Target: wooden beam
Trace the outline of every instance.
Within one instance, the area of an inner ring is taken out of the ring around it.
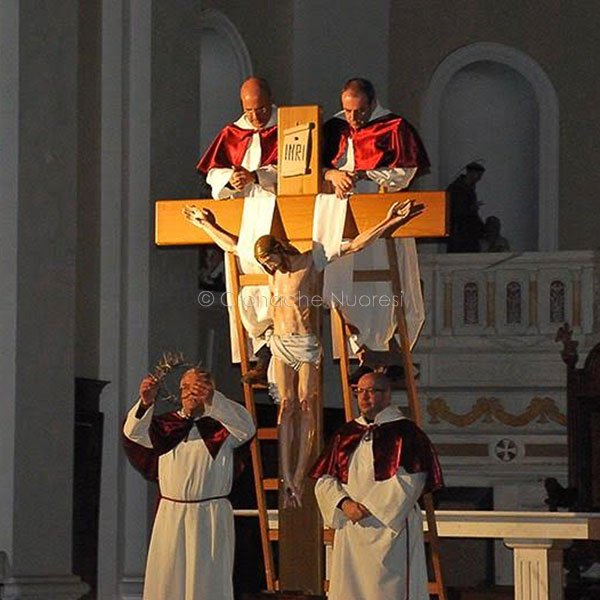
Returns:
[[[392,237],[443,237],[447,235],[448,205],[445,192],[416,191],[390,194],[359,194],[351,196],[344,233],[345,237],[351,238],[380,221],[394,202],[412,199],[424,208],[423,212],[392,234]],[[181,200],[157,200],[156,205],[155,236],[156,244],[161,246],[211,244],[212,240],[200,229],[187,222],[182,213],[184,206],[190,204],[211,210],[220,226],[230,233],[237,236],[240,230],[244,199],[239,199],[218,201],[202,199],[185,199]],[[277,198],[276,212],[272,230],[273,234],[292,241],[303,249],[310,246],[312,235],[312,224],[315,201],[313,197],[301,196],[286,196]]]

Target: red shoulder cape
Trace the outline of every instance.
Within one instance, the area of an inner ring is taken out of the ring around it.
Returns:
[[[243,129],[233,123],[224,127],[197,163],[196,168],[199,172],[206,174],[211,168],[230,168],[234,166],[241,166],[245,153],[248,148],[255,130]],[[277,125],[259,130],[261,149],[261,161],[260,166],[265,166],[277,163]]]
[[[186,438],[192,428],[195,424],[212,458],[215,459],[223,443],[230,434],[228,430],[218,421],[210,417],[206,417],[196,420],[182,418],[175,412],[170,412],[153,418],[149,430],[149,436],[154,448],[147,448],[131,440],[122,434],[122,441],[127,456],[131,464],[147,479],[151,481],[158,481],[158,457],[170,451]]]
[[[316,479],[326,474],[336,478],[342,483],[347,483],[350,460],[366,431],[370,428],[372,432],[372,440],[375,481],[384,481],[394,476],[401,466],[410,474],[427,472],[427,479],[423,493],[431,492],[443,487],[443,479],[437,453],[426,434],[414,423],[408,419],[401,419],[369,427],[354,421],[348,422],[337,431],[311,469],[309,476]]]
[[[430,166],[429,160],[423,144],[417,132],[411,124],[403,118],[393,114],[389,114],[372,121],[358,130],[353,130],[345,120],[335,117],[327,121],[324,126],[324,138],[323,163],[325,167],[333,168],[348,146],[348,139],[352,137],[354,148],[355,170],[367,170],[379,168],[392,168],[396,167],[425,169]]]

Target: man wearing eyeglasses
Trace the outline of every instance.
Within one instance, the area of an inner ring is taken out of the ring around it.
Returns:
[[[422,516],[418,503],[421,494],[440,488],[443,484],[441,470],[435,450],[424,432],[408,419],[404,418],[398,407],[391,405],[390,381],[381,373],[369,373],[362,376],[354,390],[361,416],[342,426],[334,435],[312,469],[311,476],[317,479],[315,493],[326,526],[336,529],[331,564],[329,600],[385,600],[389,598],[409,598],[413,600],[428,600],[426,561],[423,540]]]
[[[266,80],[256,77],[251,77],[244,81],[240,89],[240,97],[243,113],[238,120],[224,127],[197,163],[196,169],[207,176],[207,183],[211,186],[213,198],[220,199],[250,196],[254,190],[254,186],[275,193],[276,189],[277,137],[276,107],[272,104],[272,93]]]

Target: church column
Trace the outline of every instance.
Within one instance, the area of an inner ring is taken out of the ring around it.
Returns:
[[[17,302],[18,168],[19,40],[19,12],[17,0],[0,3],[0,104],[2,108],[0,119],[0,193],[2,200],[2,216],[0,220],[0,278],[4,292],[0,296],[0,355],[9,359],[0,361],[0,379],[3,383],[4,400],[0,405],[0,506],[4,507],[5,518],[0,519],[0,581],[8,574],[14,543],[12,512],[14,506],[15,414],[16,392]]]
[[[0,137],[0,195],[3,199],[0,226],[3,290],[0,314],[2,357],[0,364],[3,387],[0,420],[0,488],[3,516],[0,527],[0,548],[2,559],[0,598],[79,598],[87,589],[71,571],[74,391],[74,340],[77,132],[77,57],[78,9],[76,1],[50,5],[32,0],[6,0],[0,4]]]
[[[102,0],[101,144],[100,293],[100,324],[99,377],[110,382],[101,396],[101,409],[105,416],[99,527],[98,598],[104,600],[141,597],[149,521],[146,506],[149,501],[148,487],[142,478],[127,465],[120,447],[120,433],[122,420],[127,409],[135,400],[140,379],[148,368],[148,313],[149,297],[148,266],[151,237],[152,205],[149,191],[150,121],[150,53],[151,3],[144,0]]]
[[[169,0],[102,0],[101,160],[100,359],[99,379],[111,381],[101,396],[101,409],[105,417],[99,540],[98,599],[105,600],[141,598],[148,540],[154,509],[154,491],[128,463],[120,449],[120,430],[127,408],[135,401],[140,380],[163,350],[182,350],[189,359],[197,357],[198,346],[196,285],[197,251],[186,249],[156,249],[153,242],[154,202],[157,198],[194,197],[198,183],[194,168],[199,136],[199,37],[197,29],[201,4],[194,0],[182,0],[174,4]]]
[[[514,574],[515,600],[560,600],[564,597],[563,582],[563,548],[570,546],[570,541],[542,540],[505,539],[503,543],[514,551]]]

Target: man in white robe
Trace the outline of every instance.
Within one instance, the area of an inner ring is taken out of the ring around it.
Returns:
[[[323,159],[325,168],[324,179],[331,184],[339,199],[350,193],[377,193],[380,188],[389,193],[400,191],[408,187],[415,176],[425,171],[430,166],[427,154],[416,130],[403,118],[390,112],[378,103],[373,86],[367,79],[355,78],[347,81],[343,87],[340,98],[342,110],[325,123]],[[352,269],[384,269],[389,267],[385,242],[381,241],[357,256],[340,261],[326,273],[325,296],[329,297],[333,293],[339,298],[345,296],[352,300],[340,306],[345,318],[358,331],[350,339],[353,351],[365,350],[386,351],[397,325],[394,304],[389,302],[373,302],[366,306],[354,299],[364,297],[391,298],[391,285],[387,282],[352,283]],[[409,342],[412,348],[424,323],[424,310],[415,240],[411,238],[396,239],[402,294],[402,304],[407,321]]]
[[[243,112],[239,119],[223,128],[195,166],[199,172],[205,174],[214,199],[222,199],[251,196],[254,187],[261,191],[276,192],[277,173],[277,109],[272,103],[271,89],[265,79],[255,77],[251,77],[244,81],[240,89],[240,98]]]
[[[329,600],[428,600],[427,571],[424,549],[422,515],[417,502],[423,491],[432,491],[442,486],[441,471],[435,450],[424,433],[411,421],[403,417],[399,409],[391,406],[391,392],[388,379],[380,373],[370,373],[362,376],[355,390],[361,415],[358,419],[345,424],[337,431],[311,471],[311,476],[317,478],[315,493],[326,526],[335,529],[330,575]]]
[[[159,481],[160,499],[149,546],[143,596],[144,600],[233,600],[234,521],[232,508],[227,496],[231,491],[234,461],[234,449],[250,439],[255,431],[253,420],[244,407],[228,399],[216,390],[209,373],[190,368],[182,377],[180,385],[182,410],[154,416],[154,405],[159,381],[152,374],[143,379],[140,386],[140,398],[130,411],[123,427],[125,449],[130,460],[147,478]]]
[[[243,219],[242,224],[253,223],[252,230],[259,228],[254,239],[250,240],[250,247],[256,238],[270,230],[277,180],[277,108],[272,102],[272,94],[267,81],[257,77],[251,77],[244,81],[240,89],[240,99],[243,112],[238,120],[225,126],[199,160],[196,167],[199,172],[205,174],[207,182],[211,187],[213,198],[217,200],[232,198],[252,198],[254,206],[244,208],[245,214],[247,208],[253,209]],[[263,335],[269,324],[267,303],[263,300],[268,297],[268,289],[264,286],[248,286],[242,290],[243,302],[239,303],[243,324],[252,341],[252,352],[258,357],[257,365],[244,378],[249,383],[266,382],[266,374],[271,356]],[[233,310],[229,306],[229,316],[233,362],[240,361],[235,321]],[[239,268],[242,273],[261,273],[259,266],[250,259],[240,260]],[[227,292],[231,291],[231,274],[226,263],[226,278]]]

